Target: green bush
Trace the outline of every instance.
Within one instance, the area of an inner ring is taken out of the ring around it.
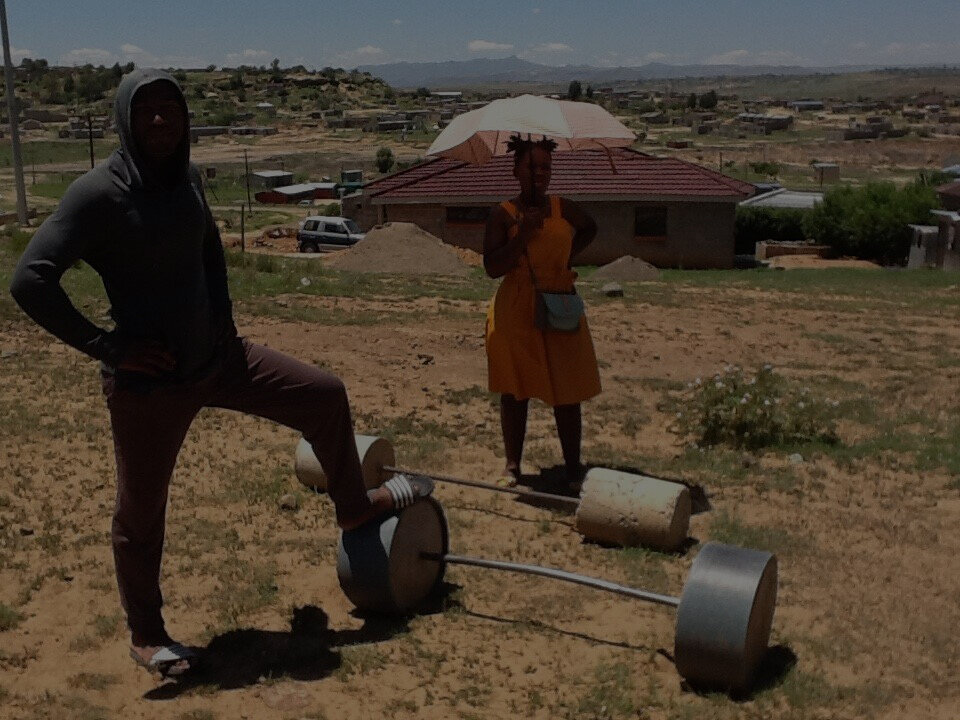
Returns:
[[[775,372],[769,364],[748,374],[738,367],[729,366],[722,372],[704,381],[699,378],[690,384],[679,402],[675,425],[678,433],[698,446],[727,445],[737,448],[755,449],[815,442],[834,443],[838,441],[835,425],[837,401],[819,399],[811,395],[808,389],[797,386]]]
[[[789,208],[767,208],[747,206],[737,208],[735,220],[735,252],[739,254],[754,254],[756,242],[771,240],[781,242],[800,242],[806,238],[803,228],[804,210]]]
[[[908,223],[929,223],[929,214],[938,204],[934,189],[921,181],[900,188],[890,182],[876,182],[857,187],[844,186],[829,190],[825,195],[824,200],[807,213],[802,224],[806,235],[832,247],[837,254],[872,260],[885,264],[899,264],[904,262],[908,254],[911,235]]]
[[[380,147],[376,153],[375,164],[380,173],[384,173],[388,172],[393,167],[395,160],[394,154],[390,148],[384,147]]]

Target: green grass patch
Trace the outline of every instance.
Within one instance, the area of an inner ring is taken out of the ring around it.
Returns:
[[[387,656],[375,647],[367,646],[352,646],[341,649],[341,663],[335,673],[335,677],[344,682],[357,675],[364,675],[383,668],[387,665]]]
[[[587,691],[570,707],[568,717],[581,719],[602,720],[617,718],[637,717],[638,708],[635,699],[635,669],[630,665],[623,662],[600,664],[593,670],[593,682],[589,684]]]
[[[21,144],[23,162],[25,167],[29,169],[33,165],[40,165],[54,163],[84,162],[89,164],[90,152],[88,139],[79,140],[65,139],[63,140],[46,140],[25,142]],[[118,140],[110,139],[93,139],[95,161],[99,161],[104,159],[120,146]],[[12,167],[12,151],[9,141],[0,145],[0,167]]]
[[[24,617],[15,609],[3,603],[0,603],[0,632],[8,631],[16,628]]]
[[[710,526],[710,535],[711,539],[736,546],[766,550],[775,554],[798,550],[806,545],[806,541],[791,534],[782,528],[746,524],[726,510],[720,510],[715,513]]]
[[[237,628],[254,613],[272,605],[277,598],[276,566],[271,562],[261,563],[238,559],[231,562],[222,563],[218,569],[218,589],[213,602],[214,611],[222,624],[230,628]]]

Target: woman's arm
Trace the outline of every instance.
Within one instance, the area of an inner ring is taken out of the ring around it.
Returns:
[[[561,202],[562,217],[575,228],[575,235],[572,242],[571,260],[589,245],[594,239],[597,233],[597,226],[592,217],[588,214],[576,203],[562,197]]]
[[[509,234],[509,229],[514,222],[513,218],[501,207],[497,206],[491,211],[486,224],[483,246],[484,267],[489,277],[496,278],[504,275],[516,266],[523,251],[523,246],[519,234],[510,241]]]

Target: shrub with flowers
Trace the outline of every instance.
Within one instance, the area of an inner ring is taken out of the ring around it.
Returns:
[[[766,365],[754,372],[746,372],[741,368],[728,365],[723,371],[708,379],[698,378],[688,385],[678,404],[675,426],[678,432],[697,446],[724,444],[749,449],[817,442],[833,443],[837,441],[835,417],[838,401],[816,398],[807,388],[799,386],[776,373],[771,365]]]

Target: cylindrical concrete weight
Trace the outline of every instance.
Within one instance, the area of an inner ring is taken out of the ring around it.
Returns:
[[[404,614],[414,609],[440,585],[446,565],[438,560],[425,559],[421,554],[445,555],[448,550],[448,530],[442,507],[431,497],[420,500],[399,512],[385,516],[382,521],[369,523],[354,530],[341,533],[338,549],[337,574],[343,591],[358,609],[388,614]]]
[[[360,459],[364,484],[369,489],[381,486],[392,474],[384,471],[382,467],[395,465],[395,455],[393,445],[387,440],[378,436],[355,435],[356,446]],[[295,472],[301,483],[317,492],[325,492],[327,488],[327,478],[311,446],[305,439],[301,438],[296,448],[295,461]]]
[[[777,598],[777,561],[775,556],[768,552],[711,542],[704,545],[694,562],[683,592],[677,614],[675,640],[675,662],[678,672],[690,682],[703,687],[734,691],[748,689],[767,647]]]
[[[601,468],[593,468],[587,473],[582,487],[581,500],[576,513],[576,530],[589,540],[627,547],[642,546],[665,550],[676,550],[688,536],[691,503],[690,492],[684,485],[645,476]]]

